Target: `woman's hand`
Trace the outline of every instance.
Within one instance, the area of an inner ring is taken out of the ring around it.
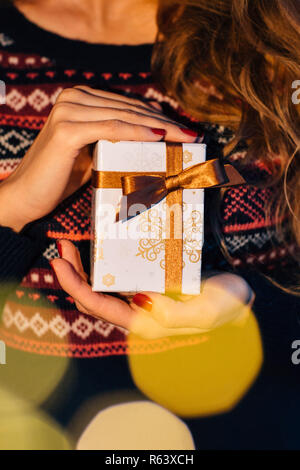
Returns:
[[[202,294],[194,297],[185,297],[180,301],[176,301],[166,296],[155,293],[140,293],[136,295],[130,305],[116,297],[100,293],[93,292],[87,281],[87,276],[84,272],[80,258],[79,252],[70,241],[65,240],[57,242],[62,259],[55,259],[51,263],[62,288],[73,298],[79,311],[91,316],[102,319],[119,326],[147,339],[153,339],[161,337],[188,334],[197,334],[209,331],[230,322],[241,322],[249,312],[255,295],[249,296],[250,289],[247,283],[239,276],[227,273],[214,276],[205,281]]]
[[[165,116],[157,108],[138,100],[99,90],[95,90],[85,86],[79,86],[62,91],[42,130],[14,173],[0,185],[0,224],[10,227],[19,232],[25,225],[46,215],[53,210],[62,200],[89,180],[91,172],[91,159],[87,157],[87,146],[100,139],[109,140],[146,141],[153,142],[162,140],[165,136],[167,141],[182,142],[192,142],[196,140],[197,134],[187,130]],[[82,161],[85,168],[80,169]],[[81,163],[76,165],[79,159]]]

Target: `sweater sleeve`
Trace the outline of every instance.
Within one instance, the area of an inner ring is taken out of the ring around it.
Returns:
[[[41,249],[41,244],[38,239],[31,238],[26,234],[19,234],[7,227],[0,226],[0,279],[1,283],[8,282],[8,283],[21,281],[31,265],[35,257],[37,256]]]
[[[23,278],[28,271],[30,267],[42,248],[41,240],[32,238],[26,234],[14,232],[11,228],[0,226],[0,316],[1,316],[5,302],[10,293],[14,288]]]

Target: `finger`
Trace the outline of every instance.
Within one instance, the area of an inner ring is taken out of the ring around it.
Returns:
[[[175,336],[199,334],[203,333],[200,329],[192,328],[168,328],[164,327],[158,323],[155,319],[147,315],[140,311],[134,318],[130,326],[130,331],[135,334],[142,337],[142,338],[150,340],[169,337]]]
[[[79,85],[74,87],[74,89],[77,89],[95,97],[105,98],[109,100],[116,100],[133,106],[137,106],[150,107],[150,105],[145,101],[127,96],[107,91],[96,89],[94,89],[84,85]]]
[[[106,106],[90,106],[83,103],[60,102],[53,111],[56,119],[71,121],[95,121],[111,119],[121,119],[127,122],[137,122],[143,124],[142,119],[146,118],[155,119],[172,124],[179,128],[180,125],[166,116],[151,109],[138,109],[137,107],[123,106],[123,103],[115,106],[115,102],[108,100]]]
[[[198,138],[197,132],[190,130],[183,125],[177,123],[154,108],[137,99],[126,97],[113,93],[100,90],[95,90],[85,86],[78,86],[73,88],[69,88],[62,91],[57,100],[61,107],[54,107],[52,111],[52,115],[63,116],[65,121],[73,120],[81,121],[119,119],[123,121],[144,125],[154,128],[161,128],[161,123],[168,123],[166,140],[177,142],[184,142],[188,143],[196,142]],[[90,108],[96,107],[102,113],[100,119],[97,111],[96,117],[87,110],[88,116],[81,113],[81,117],[77,116],[80,111],[80,104],[83,108],[83,96],[93,99],[98,98],[105,100],[105,106],[86,106]],[[114,110],[119,109],[120,112],[128,113],[126,115],[102,114],[103,108]],[[152,101],[152,104],[157,108],[161,108],[159,104]],[[134,116],[142,115],[143,121],[138,116],[138,121]],[[153,121],[145,120],[146,115]],[[132,115],[128,118],[128,114]],[[123,103],[126,108],[123,108]],[[154,120],[157,119],[158,123]]]
[[[87,281],[88,277],[84,270],[81,260],[80,253],[78,249],[73,243],[68,240],[59,240],[58,239],[57,244],[60,248],[60,256],[64,259],[71,263],[75,270],[77,271],[84,281]]]
[[[114,107],[114,102],[110,101],[107,106],[91,106],[81,103],[60,102],[53,111],[53,115],[55,120],[78,121],[97,121],[111,119],[120,119],[128,122],[144,124],[146,118],[156,120],[158,122],[168,123],[180,128],[180,124],[179,124],[160,113],[153,111],[153,110],[133,108],[121,106]],[[150,127],[155,127],[155,120],[151,123],[146,125]]]
[[[224,324],[235,320],[246,313],[250,311],[250,306],[245,304],[236,294],[236,293],[222,285],[221,281],[214,282],[210,279],[205,285],[202,294],[191,299],[185,302],[176,301],[166,296],[149,292],[141,293],[142,302],[138,302],[138,308],[145,308],[149,313],[158,323],[167,328],[198,328],[202,331],[207,331],[218,327]],[[134,297],[133,302],[137,302]]]
[[[85,90],[76,87],[73,89],[69,89],[68,93],[61,94],[57,102],[62,103],[79,104],[94,107],[105,107],[119,109],[129,109],[134,111],[151,113],[154,115],[162,115],[162,108],[158,103],[154,102],[151,104],[142,101],[130,99],[120,99],[122,95],[112,94],[107,94],[111,97],[105,96],[103,92],[99,94],[91,93]]]
[[[168,296],[150,292],[143,292],[138,294],[133,298],[132,307],[135,311],[141,312],[141,309],[148,312],[150,316],[164,328],[171,328],[186,327],[191,325],[185,324],[185,315],[182,314],[183,303],[175,300]],[[184,319],[182,322],[182,315]]]
[[[77,270],[65,259],[51,261],[60,285],[74,299],[77,309],[83,313],[90,315],[98,319],[100,318],[122,327],[146,339],[154,339],[179,335],[194,334],[199,333],[199,329],[190,329],[186,328],[176,329],[168,329],[163,327],[150,317],[143,314],[136,315],[125,303],[113,297],[97,293],[92,292],[90,287],[82,278]],[[74,258],[74,244],[64,239],[62,242],[64,256],[72,259],[73,262],[76,266],[77,262]]]
[[[93,292],[90,285],[82,279],[78,272],[74,269],[73,265],[64,259],[54,259],[51,264],[56,274],[58,280],[62,288],[92,316],[103,319],[109,322],[127,329],[129,329],[135,315],[135,313],[126,303],[115,297],[99,293]]]
[[[166,133],[166,132],[163,128],[157,129],[152,129],[146,126],[138,125],[116,120],[106,120],[108,121],[70,123],[69,126],[70,127],[69,132],[71,138],[74,146],[75,146],[79,149],[88,144],[94,143],[99,140],[138,141],[155,142],[161,141]]]
[[[190,131],[184,128],[179,125],[162,118],[144,114],[133,112],[129,110],[106,108],[87,107],[85,106],[68,104],[67,108],[62,110],[60,114],[58,109],[52,117],[58,121],[75,122],[86,122],[117,121],[126,122],[129,124],[147,127],[150,129],[164,129],[166,133],[165,139],[174,142],[195,142],[198,136],[197,132]],[[113,136],[119,140],[120,140],[118,135]]]
[[[143,313],[137,314],[132,310],[123,302],[113,297],[93,292],[88,284],[82,278],[74,266],[65,259],[56,259],[51,263],[61,287],[74,299],[77,309],[83,313],[90,315],[98,319],[100,318],[114,324],[122,327],[146,339],[154,339],[179,335],[190,335],[200,333],[199,329],[186,328],[174,329],[165,328],[153,319]],[[64,239],[62,242],[64,256],[72,259],[73,263],[77,266],[77,261],[74,256],[74,244]]]

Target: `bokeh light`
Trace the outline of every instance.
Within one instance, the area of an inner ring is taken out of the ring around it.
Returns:
[[[160,353],[150,354],[133,354],[128,357],[131,373],[134,381],[138,388],[150,399],[181,417],[200,417],[225,412],[234,407],[246,393],[258,374],[263,360],[263,354],[260,334],[257,322],[252,312],[248,311],[247,315],[243,314],[242,320],[228,323],[209,332],[194,336],[196,345],[190,346],[176,347],[177,337],[169,337],[168,341],[174,344],[174,348]],[[134,344],[137,339],[132,333],[128,338],[129,346]],[[144,340],[145,345],[144,350],[149,341]],[[186,337],[187,345],[190,338]]]
[[[58,425],[45,414],[35,409],[32,405],[16,396],[4,389],[0,388],[0,450],[70,450],[72,447],[68,438]]]
[[[19,348],[15,349],[13,341],[10,348],[11,339],[14,340],[15,328],[17,333],[21,333],[16,328],[14,322],[23,320],[25,340],[31,337],[26,330],[26,324],[29,330],[28,322],[36,316],[38,312],[42,313],[50,318],[55,318],[56,314],[61,313],[48,300],[40,295],[40,297],[36,305],[31,305],[29,301],[25,302],[23,306],[9,300],[5,304],[0,322],[0,340],[3,340],[6,345],[6,364],[0,367],[0,386],[6,389],[28,401],[37,405],[45,401],[57,387],[66,373],[69,366],[70,360],[68,357],[58,357],[28,352],[22,349],[22,343]],[[1,286],[1,290],[5,288],[9,292],[9,286]],[[22,312],[22,307],[26,313],[26,319]]]
[[[107,408],[99,413],[86,428],[79,440],[77,446],[77,450],[170,450],[195,450],[192,436],[187,426],[177,417],[159,405],[146,401],[134,402],[116,405]]]

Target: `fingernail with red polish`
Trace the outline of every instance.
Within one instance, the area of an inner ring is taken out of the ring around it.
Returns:
[[[166,135],[166,130],[164,129],[152,128],[151,130],[155,135],[164,136]]]
[[[62,248],[61,244],[59,240],[56,240],[56,244],[60,259],[61,257],[62,259]]]
[[[151,299],[146,295],[141,293],[137,293],[133,298],[132,302],[134,303],[139,307],[149,312],[151,312],[153,304]]]
[[[181,131],[187,135],[191,137],[195,137],[194,138],[198,137],[198,133],[195,131],[188,129],[184,128],[180,128]]]

